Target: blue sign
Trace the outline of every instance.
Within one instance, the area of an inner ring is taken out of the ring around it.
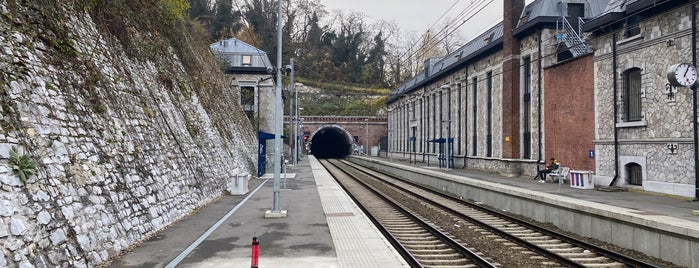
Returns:
[[[412,142],[416,141],[416,137],[409,137],[409,141]]]
[[[589,150],[588,154],[589,158],[593,158],[595,157],[595,153],[594,150]]]

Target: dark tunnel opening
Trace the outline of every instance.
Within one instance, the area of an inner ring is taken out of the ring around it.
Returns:
[[[312,136],[310,151],[317,159],[340,158],[344,158],[351,154],[352,148],[352,143],[350,138],[343,129],[332,127],[328,127],[321,129]]]

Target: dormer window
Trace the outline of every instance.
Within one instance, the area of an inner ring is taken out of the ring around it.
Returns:
[[[624,37],[628,38],[639,35],[641,34],[641,30],[639,24],[641,20],[640,16],[636,15],[628,18],[626,22],[624,33]]]
[[[252,56],[250,55],[242,55],[241,64],[243,66],[251,66],[252,58]]]

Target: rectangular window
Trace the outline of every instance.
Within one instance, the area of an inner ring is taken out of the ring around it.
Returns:
[[[523,72],[523,102],[522,126],[523,130],[522,144],[523,148],[522,154],[522,158],[527,159],[531,159],[531,91],[531,57],[525,57],[522,64]]]
[[[577,21],[577,17],[584,17],[585,15],[585,7],[583,3],[569,3],[567,4],[568,12],[568,17],[575,18],[576,22]]]
[[[251,66],[252,58],[252,56],[250,55],[241,55],[241,65],[244,66]]]
[[[477,149],[478,139],[477,141],[478,135],[477,136],[478,128],[477,126],[478,122],[478,106],[477,95],[478,97],[477,90],[477,85],[478,81],[476,76],[472,80],[472,88],[473,92],[472,96],[473,100],[473,123],[472,130],[473,134],[472,145],[472,155],[475,156],[477,155]]]
[[[444,112],[443,103],[444,95],[442,91],[439,91],[439,134],[439,138],[443,138],[444,136],[443,132],[444,126],[443,128],[444,122],[444,118],[443,120]]]
[[[243,86],[239,88],[241,89],[240,96],[240,104],[243,110],[249,119],[253,119],[256,113],[255,108],[255,87],[249,86]]]
[[[418,140],[420,153],[421,152],[424,152],[423,149],[422,139],[424,138],[425,132],[423,131],[425,127],[423,124],[424,112],[424,108],[423,110],[425,98],[421,98],[420,101],[420,109],[419,109],[421,113],[420,119],[420,123],[419,124],[422,129],[420,132],[420,139]]]
[[[462,129],[461,125],[462,121],[462,87],[461,83],[458,83],[457,86],[457,138],[456,136],[457,144],[457,154],[461,156],[461,135]]]
[[[416,106],[415,101],[412,101],[411,104],[411,117],[410,115],[411,120],[414,120],[416,117]]]
[[[487,121],[486,126],[487,124],[486,151],[486,156],[491,158],[492,154],[492,98],[492,72],[488,72],[486,75],[486,79],[487,101],[487,111],[486,109],[487,117]]]
[[[623,121],[627,122],[640,121],[642,120],[642,102],[641,79],[641,69],[637,68],[633,68],[624,72],[624,89],[622,99],[623,97],[624,108]]]
[[[626,21],[624,33],[624,37],[628,38],[631,37],[642,34],[641,33],[641,29],[639,25],[642,19],[640,15],[635,15],[627,18]]]
[[[431,122],[434,120],[430,120],[430,96],[426,96],[426,101],[425,105],[426,117],[425,119],[426,123],[425,136],[426,134],[426,141],[428,141],[432,139],[430,134],[431,124]],[[426,144],[426,148],[425,149],[428,154],[430,150],[429,144]]]
[[[435,123],[433,124],[432,133],[433,138],[436,139],[437,135],[436,130],[436,122],[437,118],[436,116],[437,112],[436,105],[436,96],[433,96],[432,101],[433,118],[432,119]],[[432,144],[432,152],[436,152],[436,144],[434,141]]]

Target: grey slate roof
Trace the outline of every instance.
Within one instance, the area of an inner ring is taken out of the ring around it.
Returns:
[[[483,54],[487,50],[502,43],[503,31],[503,24],[501,22],[470,41],[452,53],[441,59],[436,61],[427,61],[433,63],[422,72],[409,79],[400,86],[391,92],[387,100],[389,103],[395,100],[400,96],[408,93],[419,88],[425,83],[437,78],[441,75],[454,70],[464,63]]]
[[[495,45],[501,44],[503,35],[503,24],[501,22],[467,43],[456,51],[436,62],[427,69],[427,73],[424,71],[411,78],[406,81],[392,92],[387,101],[389,103],[394,101],[400,96],[411,92],[418,89],[423,85],[450,71],[456,71],[463,64],[469,60],[482,55],[487,50],[491,48]],[[554,28],[556,20],[562,16],[565,9],[565,4],[572,3],[579,3],[586,4],[586,17],[594,17],[604,11],[607,6],[609,1],[620,1],[618,0],[536,0],[525,7],[515,30],[514,34],[525,32],[528,29],[542,27],[540,23],[554,23]]]
[[[214,43],[209,46],[216,56],[227,61],[231,68],[263,68],[265,69],[272,68],[272,65],[267,54],[263,51],[236,38],[229,38],[231,39],[222,40]],[[242,55],[250,56],[251,61],[249,65],[242,65]]]
[[[534,19],[538,17],[559,17],[567,15],[564,5],[570,3],[587,4],[584,18],[592,18],[603,12],[607,8],[609,0],[536,0],[525,7],[522,13],[521,19],[517,26],[518,27],[522,26],[526,21]]]

